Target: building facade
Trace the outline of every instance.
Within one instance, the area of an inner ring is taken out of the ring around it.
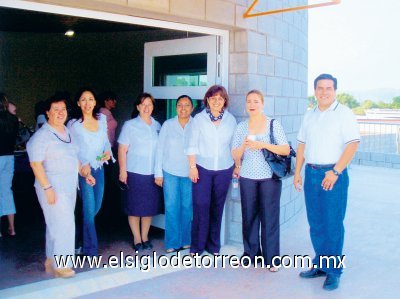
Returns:
[[[166,33],[162,30],[156,32],[151,41],[206,35],[217,36],[217,54],[223,53],[217,59],[218,66],[216,83],[228,86],[231,103],[230,110],[239,121],[245,118],[245,94],[252,89],[259,89],[265,94],[265,114],[280,120],[292,145],[296,145],[296,136],[304,113],[307,107],[307,90],[308,20],[307,11],[302,11],[251,18],[244,18],[243,14],[253,1],[243,0],[69,0],[53,0],[19,1],[4,0],[0,5],[9,8],[31,10],[69,15],[77,15],[116,22],[136,24],[143,26],[151,26],[175,31]],[[8,89],[17,93],[20,88],[12,85],[10,74],[16,65],[9,62],[14,52],[11,48],[14,42],[16,48],[20,47],[21,38],[16,38],[10,33],[0,33],[0,64],[8,66],[0,71],[0,90],[11,85]],[[303,198],[293,189],[290,178],[284,181],[281,202],[281,227],[289,226],[303,206]],[[240,201],[228,199],[225,212],[225,243],[239,244],[242,242]],[[265,11],[278,8],[306,4],[307,0],[260,0],[254,11]],[[147,42],[140,40],[149,33],[142,31],[138,33],[117,33],[117,40],[127,38],[132,45]],[[41,39],[42,35],[30,36],[23,35],[27,44],[35,44],[35,40]],[[144,80],[140,73],[135,80],[139,90]],[[47,38],[41,41],[41,45],[50,43]],[[39,94],[36,100],[45,95]]]

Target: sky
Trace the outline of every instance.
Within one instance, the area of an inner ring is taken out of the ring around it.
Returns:
[[[313,79],[321,73],[330,73],[338,79],[338,90],[346,91],[351,90],[365,90],[381,88],[393,88],[400,89],[400,0],[342,0],[341,4],[309,10],[309,82],[308,93],[313,94]],[[315,3],[311,0],[308,3]]]

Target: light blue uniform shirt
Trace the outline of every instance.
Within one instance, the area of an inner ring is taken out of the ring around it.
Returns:
[[[242,164],[240,170],[240,176],[245,178],[252,179],[263,179],[272,178],[273,173],[269,165],[265,160],[264,156],[261,150],[245,149],[242,158]],[[241,146],[249,134],[248,129],[248,119],[238,124],[233,140],[232,149],[235,149]],[[288,142],[282,126],[279,121],[275,119],[273,126],[273,131],[274,137],[276,144],[281,145],[288,144]],[[270,129],[271,119],[267,117],[267,122],[266,127],[265,134],[256,135],[256,140],[268,143],[270,143]]]
[[[209,170],[222,170],[230,168],[234,162],[231,153],[231,144],[233,135],[237,124],[235,118],[226,109],[221,121],[218,126],[215,126],[204,109],[203,111],[196,115],[188,126],[188,132],[185,136],[185,155],[196,155],[196,163],[202,167]]]
[[[69,193],[73,194],[76,190],[78,183],[78,169],[79,165],[78,154],[78,146],[67,128],[65,128],[67,133],[65,138],[46,122],[30,139],[27,145],[27,150],[30,162],[42,162],[46,176],[56,192]],[[42,188],[39,184],[37,180],[35,180],[35,187],[40,189]],[[61,141],[59,138],[66,141],[66,142]]]
[[[163,125],[160,132],[157,149],[155,164],[155,177],[163,177],[163,170],[173,175],[183,177],[188,177],[189,173],[189,166],[187,157],[184,153],[184,136],[192,119],[191,116],[188,122],[183,129],[178,120],[178,116],[166,121]]]
[[[122,128],[120,135],[117,142],[128,147],[126,167],[128,172],[131,172],[144,175],[149,175],[154,174],[155,157],[158,139],[158,134],[162,126],[155,120],[151,118],[152,123],[149,125],[138,116],[137,117],[125,122]]]
[[[79,119],[73,119],[68,122],[68,128],[70,129],[72,137],[76,141],[79,146],[79,154],[78,152],[79,161],[81,161],[82,166],[89,164],[94,169],[101,167],[104,163],[108,164],[107,161],[100,162],[97,157],[101,157],[105,151],[109,151],[111,154],[111,158],[114,163],[116,161],[112,155],[110,140],[108,140],[107,129],[107,120],[104,114],[99,113],[99,127],[97,131],[93,132],[88,130],[83,127],[83,122]]]

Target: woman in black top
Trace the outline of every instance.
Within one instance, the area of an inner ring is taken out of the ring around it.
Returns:
[[[14,149],[18,132],[18,120],[16,116],[11,114],[8,110],[8,101],[4,93],[0,93],[0,217],[7,214],[9,223],[8,233],[11,237],[15,235],[14,219],[15,213],[15,207],[12,190],[11,189],[14,172]],[[1,231],[0,236],[1,238]]]

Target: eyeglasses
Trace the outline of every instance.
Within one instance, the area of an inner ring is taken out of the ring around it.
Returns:
[[[214,102],[225,102],[225,99],[219,96],[215,96],[213,97],[209,97],[208,100]]]

